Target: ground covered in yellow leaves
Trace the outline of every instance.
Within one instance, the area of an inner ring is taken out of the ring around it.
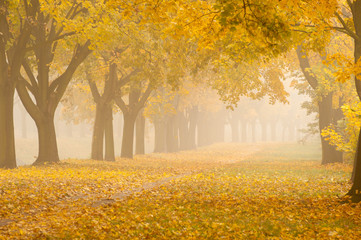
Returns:
[[[119,159],[113,163],[85,160],[68,160],[56,165],[37,167],[23,167],[13,170],[0,170],[0,239],[313,239],[361,239],[361,204],[341,204],[338,197],[344,195],[350,186],[348,182],[352,166],[339,164],[328,166],[320,166],[319,146],[317,144],[305,146],[288,144],[221,144],[193,151],[170,154],[152,154],[137,157],[133,160]]]

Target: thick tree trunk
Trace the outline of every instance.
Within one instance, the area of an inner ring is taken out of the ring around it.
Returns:
[[[141,111],[138,115],[138,116],[136,120],[136,146],[135,153],[138,154],[145,154],[145,118],[143,115],[143,111]]]
[[[154,128],[155,132],[154,137],[155,137],[154,142],[155,140],[155,145],[154,152],[165,152],[166,145],[165,141],[166,137],[166,130],[164,124],[161,124],[163,123],[159,121],[155,121],[154,124]]]
[[[123,113],[124,119],[123,136],[122,140],[121,157],[124,158],[133,158],[134,135],[134,129],[136,116],[129,114]]]
[[[361,202],[361,130],[360,128],[359,136],[357,144],[356,152],[354,161],[355,161],[354,165],[353,176],[353,184],[347,195],[351,196],[351,200],[354,202]],[[361,36],[361,1],[353,1],[353,20],[355,27],[356,35],[360,38]],[[355,39],[354,58],[355,62],[360,61],[361,53],[361,40],[359,39]],[[361,101],[361,82],[360,80],[356,75],[355,80],[356,90],[359,98]]]
[[[96,108],[96,114],[94,124],[92,141],[91,158],[95,160],[103,160],[103,149],[105,125],[105,110],[103,105],[97,103]]]
[[[15,141],[14,132],[13,113],[13,105],[14,91],[14,87],[7,83],[3,84],[0,81],[0,168],[16,168]]]
[[[115,153],[114,144],[113,125],[113,117],[112,106],[109,104],[107,104],[104,110],[105,120],[104,132],[105,140],[105,160],[108,161],[115,161]]]
[[[332,123],[336,124],[333,120],[332,98],[332,93],[331,93],[326,96],[322,98],[322,99],[319,103],[319,128],[320,132],[326,127],[330,125]],[[327,164],[331,163],[342,162],[342,152],[337,151],[335,146],[330,145],[328,141],[326,141],[321,135],[322,155],[322,160],[321,164]]]
[[[39,151],[37,160],[34,163],[34,165],[38,165],[46,163],[44,162],[51,163],[55,163],[59,162],[59,157],[58,152],[56,135],[54,121],[54,116],[50,114],[47,115],[47,116],[36,122],[38,133]]]

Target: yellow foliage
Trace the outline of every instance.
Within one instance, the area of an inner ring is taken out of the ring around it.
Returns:
[[[321,134],[331,145],[336,146],[338,150],[346,153],[348,160],[352,160],[355,154],[359,131],[361,127],[361,105],[358,101],[348,105],[343,105],[342,109],[344,116],[344,120],[342,120],[337,124],[341,126],[335,126],[331,125],[322,130]],[[342,127],[341,132],[340,130],[336,131],[336,127]]]
[[[4,226],[0,226],[0,239],[173,239],[280,239],[357,239],[361,237],[360,220],[361,209],[360,205],[339,204],[337,196],[344,193],[349,186],[347,181],[352,167],[341,164],[322,166],[312,158],[315,148],[310,152],[310,146],[290,145],[278,145],[264,146],[258,145],[222,144],[194,151],[171,154],[153,154],[139,157],[131,161],[119,158],[115,163],[86,160],[68,160],[60,164],[40,167],[23,167],[13,170],[0,170],[0,224],[5,218],[13,221]],[[164,179],[170,176],[180,176],[143,190],[138,189],[146,183]],[[118,192],[130,192],[130,197],[111,202],[112,195]],[[92,203],[107,200],[112,204],[96,207]],[[249,155],[261,149],[257,154]]]

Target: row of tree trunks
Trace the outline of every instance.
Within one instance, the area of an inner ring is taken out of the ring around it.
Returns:
[[[87,72],[87,78],[92,94],[94,100],[96,104],[96,112],[93,130],[91,157],[92,159],[99,160],[115,161],[114,139],[113,132],[113,112],[112,108],[113,104],[114,92],[116,85],[117,81],[116,70],[117,72],[117,67],[115,63],[109,63],[109,73],[105,82],[103,94],[101,95],[97,87],[96,83],[92,80],[90,75]],[[104,154],[104,143],[105,145],[105,157]]]
[[[130,88],[129,97],[129,101],[128,106],[121,97],[121,94],[116,95],[115,100],[116,103],[123,113],[124,122],[123,129],[122,145],[121,150],[121,157],[126,158],[133,158],[134,152],[134,131],[136,119],[143,108],[153,89],[149,83],[144,93],[142,93],[142,84],[141,82],[136,85],[132,85]],[[144,136],[144,130],[143,133]]]
[[[198,107],[194,107],[185,111],[179,112],[175,115],[162,120],[158,119],[153,122],[154,126],[155,134],[154,136],[155,142],[154,152],[170,152],[188,150],[194,149],[198,146],[206,146],[218,142],[224,142],[224,114],[215,115],[198,111]]]
[[[282,136],[277,136],[277,121],[271,121],[267,122],[265,121],[261,121],[261,141],[268,141],[270,140],[274,142],[280,137],[282,141],[294,141],[296,138],[295,133],[297,130],[295,124],[292,122],[282,124],[283,128],[280,134]],[[244,119],[240,118],[241,119],[230,119],[231,132],[232,142],[246,142],[249,140],[253,142],[257,141],[256,137],[257,135],[256,128],[256,123],[254,120],[248,121]],[[248,130],[250,134],[250,139],[247,138],[248,134]]]

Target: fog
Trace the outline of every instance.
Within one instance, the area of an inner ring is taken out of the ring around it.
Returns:
[[[226,107],[230,105],[218,102],[221,106],[219,110],[209,112],[198,109],[194,141],[197,148],[223,142],[297,142],[301,144],[320,141],[318,134],[310,134],[308,130],[308,124],[315,121],[315,115],[307,115],[306,110],[301,107],[302,102],[309,101],[309,96],[298,95],[298,91],[290,87],[290,79],[285,79],[284,84],[289,95],[287,104],[280,103],[270,104],[268,97],[258,100],[253,100],[244,96],[233,110]],[[76,125],[71,119],[65,119],[63,112],[64,106],[60,105],[55,113],[55,123],[60,159],[74,158],[79,159],[89,159],[91,155],[91,149],[93,121],[76,121]],[[35,161],[38,153],[38,142],[36,126],[24,108],[17,95],[15,99],[14,117],[17,165],[30,165]],[[151,120],[146,118],[144,138],[146,155],[155,151],[162,152],[173,152],[179,150],[191,150],[193,147],[181,147],[180,130],[176,130],[175,149],[166,146],[160,150],[155,149],[155,128]],[[122,138],[124,123],[123,116],[120,111],[114,111],[113,121],[114,133],[115,154],[118,158],[121,152]],[[165,133],[167,126],[163,125]],[[165,145],[168,140],[165,136]],[[136,145],[134,142],[134,150]]]

